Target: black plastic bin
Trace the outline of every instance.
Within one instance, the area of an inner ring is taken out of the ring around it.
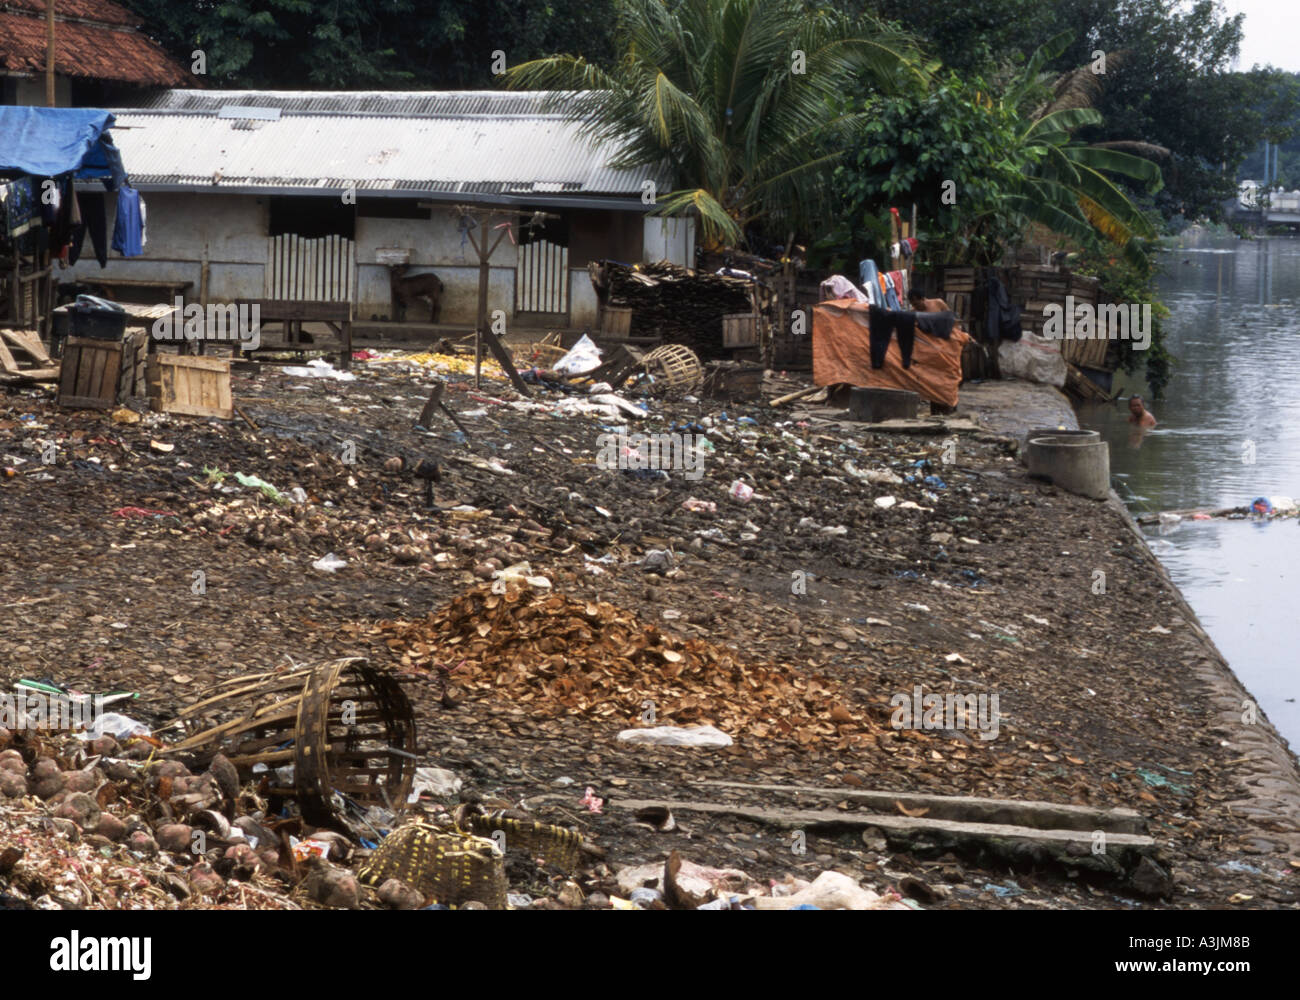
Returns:
[[[117,304],[91,296],[82,295],[68,308],[69,326],[69,336],[108,340],[123,340],[127,319],[127,313]]]

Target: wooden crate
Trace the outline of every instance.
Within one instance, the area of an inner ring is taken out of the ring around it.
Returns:
[[[218,358],[155,354],[149,358],[147,380],[151,408],[155,411],[183,415],[229,419],[233,418],[233,402],[231,388],[230,360]]]
[[[955,293],[947,296],[950,309],[959,321],[965,323],[971,319],[971,305],[972,293]]]
[[[732,401],[750,401],[761,397],[764,368],[760,365],[751,365],[740,363],[714,362],[706,372],[702,391],[707,397]]]
[[[1104,369],[1110,345],[1109,341],[1105,339],[1074,339],[1061,341],[1061,350],[1063,358],[1068,362],[1081,367],[1097,369]]]
[[[943,296],[947,297],[955,293],[973,293],[976,279],[975,268],[946,267],[942,270],[941,287]]]
[[[736,313],[722,315],[722,322],[723,344],[724,348],[744,348],[758,345],[758,335],[757,316],[751,313]]]
[[[633,308],[627,307],[606,306],[603,311],[601,319],[601,331],[607,339],[626,339],[630,336]]]
[[[64,344],[57,403],[61,406],[77,408],[111,409],[117,405],[120,391],[125,347],[122,341],[69,337]]]

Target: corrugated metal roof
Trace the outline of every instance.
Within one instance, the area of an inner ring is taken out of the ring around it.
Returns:
[[[647,178],[663,185],[653,169],[615,170],[607,162],[618,150],[597,147],[579,133],[577,126],[556,116],[536,112],[547,94],[479,92],[318,94],[224,91],[173,91],[159,99],[168,109],[120,109],[113,135],[134,182],[140,185],[190,185],[208,190],[256,187],[343,190],[355,184],[358,190],[506,194],[555,193],[639,196]],[[246,106],[281,107],[285,116],[250,130],[239,119],[217,118],[220,108],[243,102]],[[331,104],[331,109],[299,110],[305,103]],[[403,115],[392,113],[399,106],[409,110]]]
[[[399,117],[424,116],[508,115],[536,117],[547,113],[544,109],[546,101],[553,96],[578,96],[564,92],[452,91],[418,92],[378,91],[278,91],[173,89],[152,97],[143,107],[156,110],[216,113],[225,105],[271,107],[280,108],[283,114],[376,114]]]

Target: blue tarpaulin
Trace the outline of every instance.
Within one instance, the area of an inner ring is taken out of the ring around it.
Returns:
[[[114,121],[114,116],[106,110],[75,108],[47,108],[20,106],[2,106],[0,110],[0,170],[15,170],[38,177],[51,177],[74,171],[78,178],[113,178],[113,188],[124,178],[120,152],[106,133]]]

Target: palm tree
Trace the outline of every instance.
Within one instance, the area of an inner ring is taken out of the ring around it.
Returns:
[[[617,0],[616,44],[623,54],[614,72],[606,72],[577,56],[558,55],[522,64],[507,74],[510,87],[564,91],[553,102],[595,140],[620,146],[612,166],[654,165],[665,169],[677,186],[656,201],[656,215],[690,213],[699,218],[705,243],[740,243],[748,226],[765,224],[783,230],[797,228],[827,209],[830,174],[862,114],[836,111],[847,91],[865,85],[890,92],[924,83],[927,73],[908,38],[870,18],[851,19],[829,10],[810,10],[799,0]]]
[[[1091,106],[1101,87],[1098,77],[1087,65],[1053,79],[1041,67],[1065,48],[1070,38],[1068,31],[1049,40],[1032,55],[1025,68],[1002,99],[1021,113],[1027,123],[1019,138],[1029,163],[1022,189],[1010,201],[1021,213],[1061,234],[1091,245],[1099,235],[1128,250],[1137,250],[1132,237],[1154,238],[1156,234],[1149,220],[1108,175],[1119,175],[1144,183],[1153,194],[1164,185],[1159,167],[1147,157],[1167,157],[1170,151],[1150,143],[1131,142],[1084,143],[1073,138],[1079,129],[1102,122],[1102,116]],[[1112,53],[1107,57],[1113,65],[1124,53]]]

